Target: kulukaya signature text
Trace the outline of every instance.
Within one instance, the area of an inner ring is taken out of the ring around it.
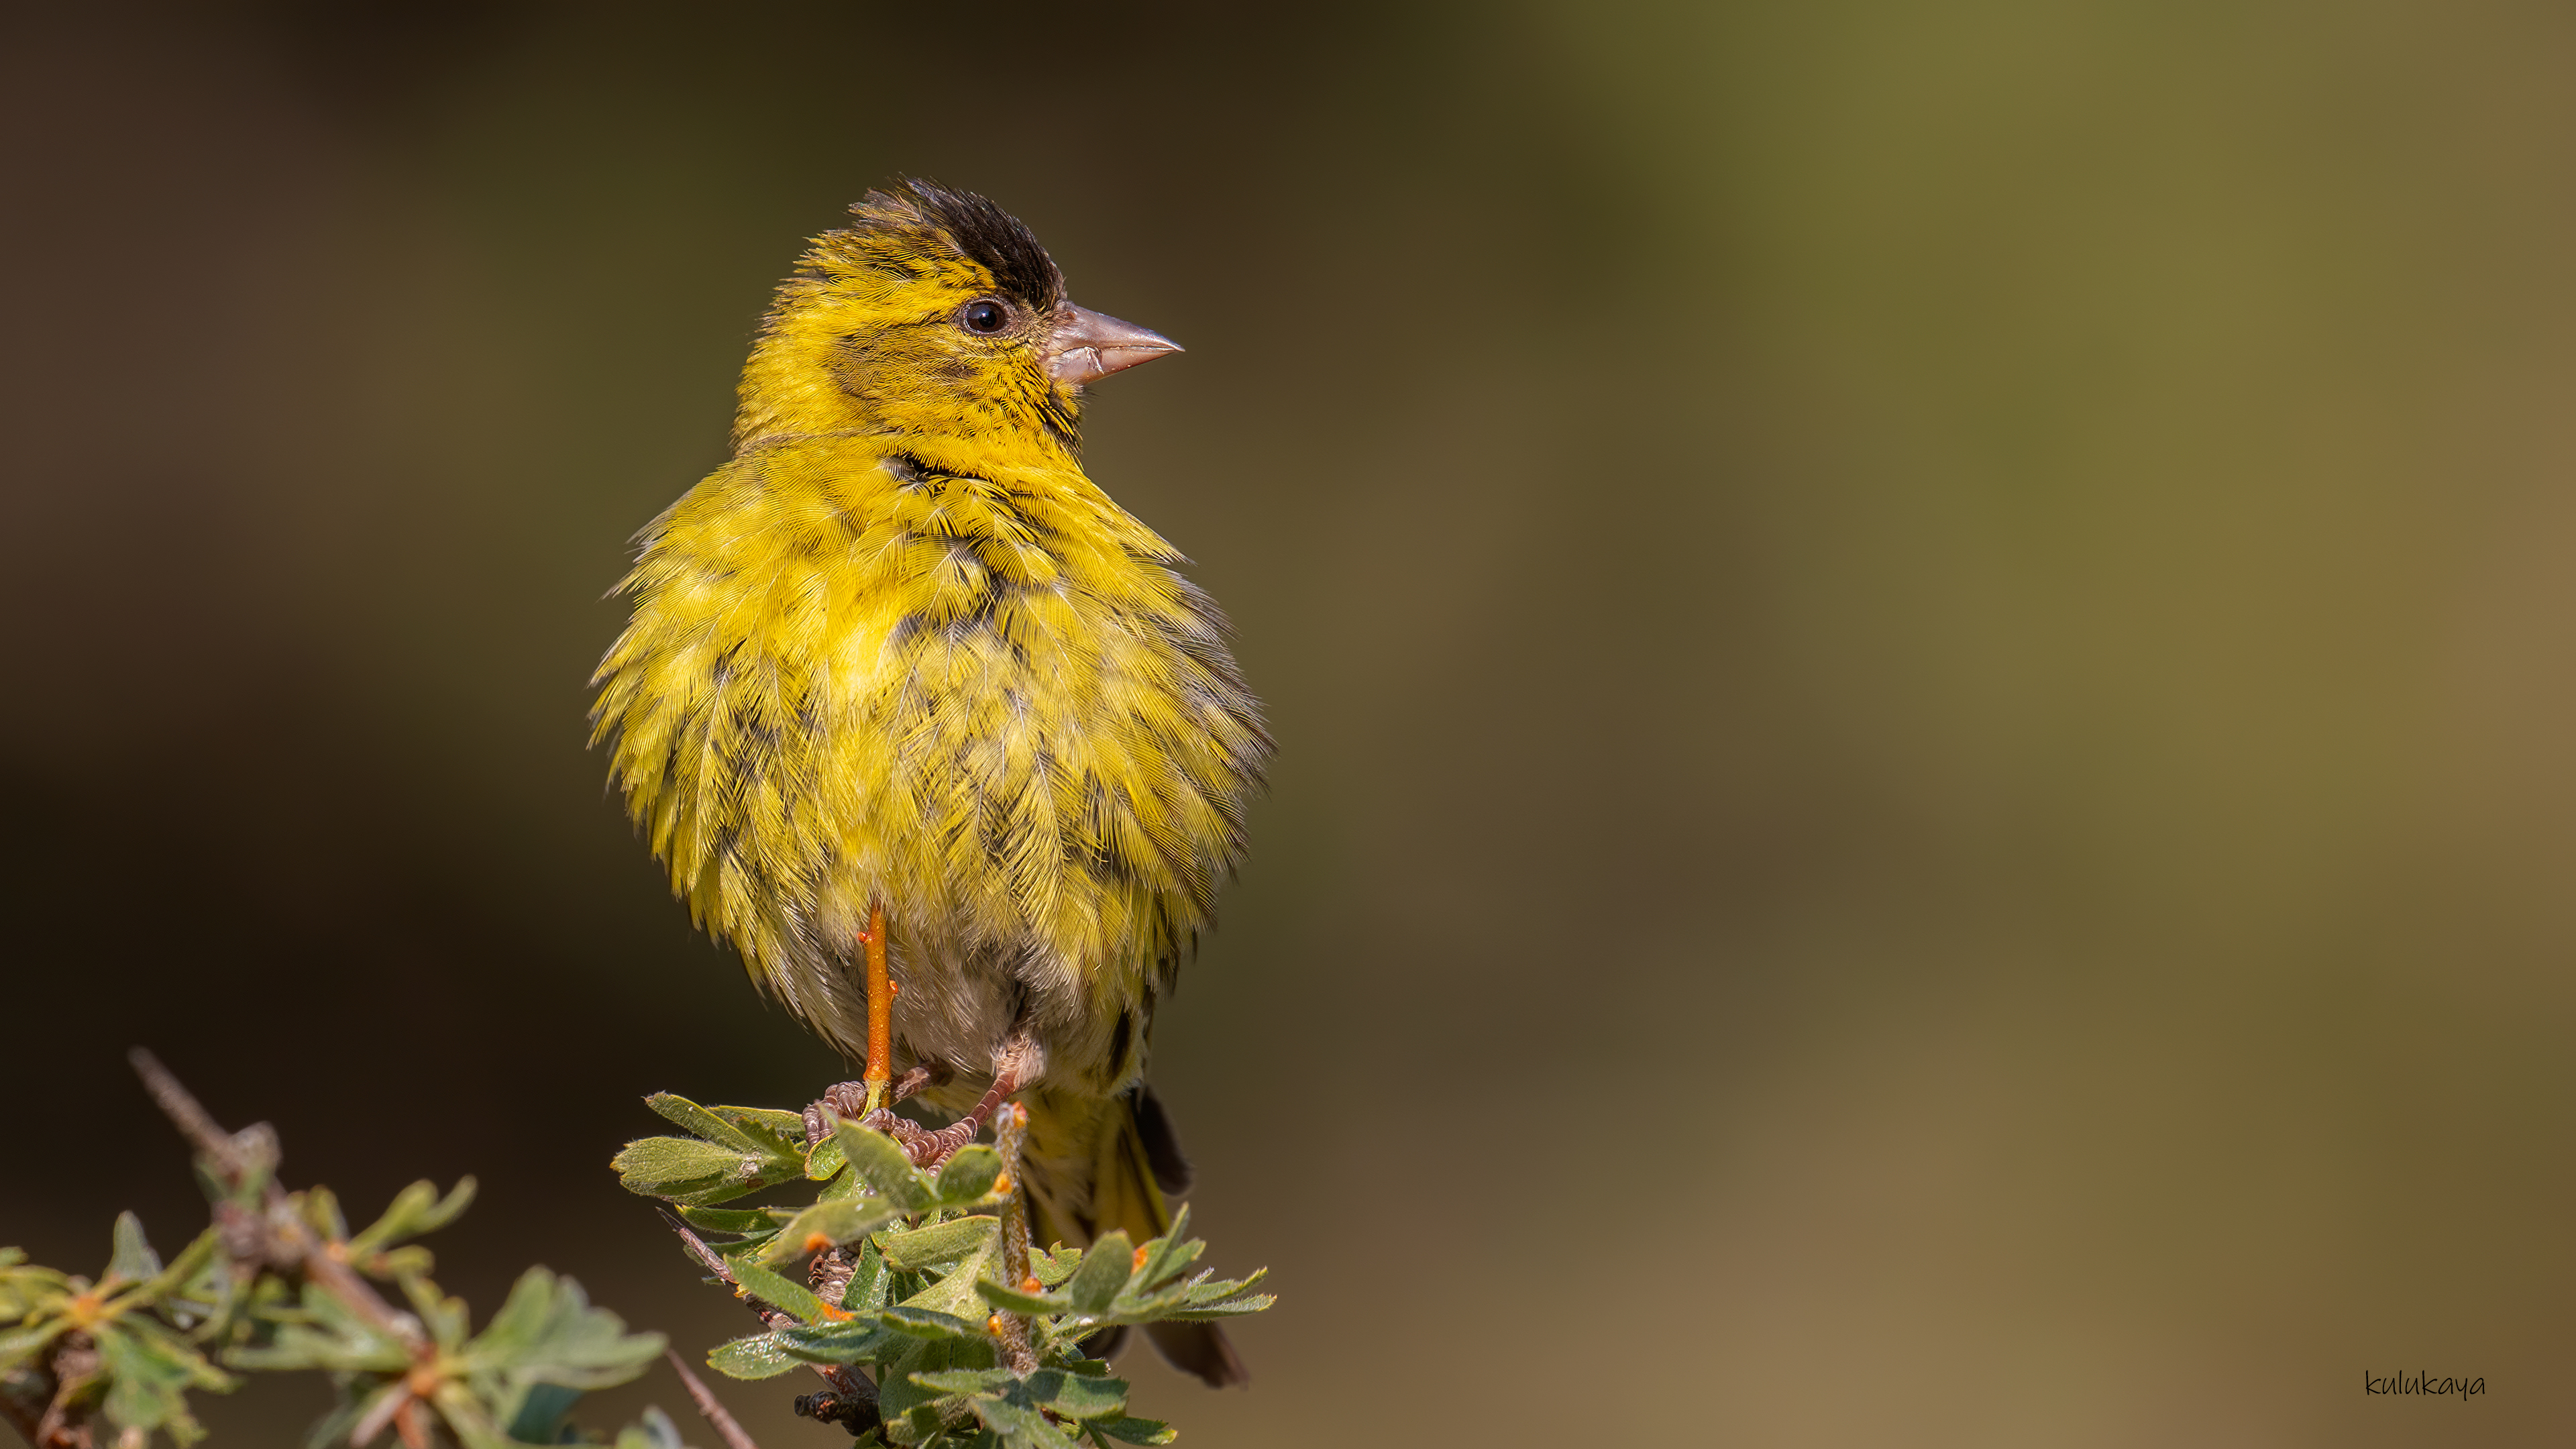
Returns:
[[[2433,1396],[2457,1395],[2464,1399],[2487,1392],[2484,1377],[2438,1377],[2427,1373],[2374,1375],[2365,1370],[2365,1394],[2370,1395],[2428,1395]]]

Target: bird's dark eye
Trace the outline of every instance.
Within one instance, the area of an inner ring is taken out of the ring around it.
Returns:
[[[970,332],[989,335],[1003,331],[1008,321],[1008,311],[1002,304],[990,299],[979,299],[966,305],[959,314],[960,324]]]

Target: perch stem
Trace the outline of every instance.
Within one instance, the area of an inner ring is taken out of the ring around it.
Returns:
[[[1001,1157],[1009,1194],[1002,1213],[1003,1278],[1010,1287],[1020,1288],[1028,1278],[1030,1267],[1030,1235],[1022,1160],[1027,1134],[1028,1114],[1025,1106],[1015,1103],[999,1110],[996,1131],[996,1147]],[[1012,1373],[1025,1377],[1040,1366],[1031,1342],[1029,1320],[1023,1315],[1006,1311],[996,1315],[1003,1355]]]
[[[755,1442],[675,1352],[666,1350],[666,1358],[681,1379],[697,1410],[728,1449],[759,1449]]]
[[[868,1013],[868,1051],[863,1081],[867,1087],[863,1115],[887,1105],[887,1088],[891,1078],[891,1012],[894,993],[888,965],[885,914],[881,899],[871,899],[865,948]]]

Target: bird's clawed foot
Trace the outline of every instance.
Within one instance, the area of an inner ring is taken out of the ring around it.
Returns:
[[[885,1125],[886,1120],[896,1121],[888,1107],[921,1091],[935,1079],[930,1067],[916,1065],[892,1081],[886,1092],[887,1105],[870,1114],[866,1109],[868,1083],[862,1080],[846,1081],[832,1086],[803,1112],[805,1128],[809,1149],[831,1133],[824,1109],[829,1108],[832,1116],[858,1122],[902,1139],[896,1130]]]
[[[833,1119],[849,1120],[893,1138],[917,1167],[933,1171],[976,1137],[1004,1102],[1034,1074],[1035,1047],[1025,1036],[1013,1038],[996,1057],[994,1083],[968,1114],[946,1127],[928,1130],[890,1110],[892,1105],[924,1089],[943,1074],[936,1067],[916,1065],[891,1082],[884,1095],[885,1105],[869,1111],[868,1081],[863,1080],[838,1083],[805,1109],[804,1120],[809,1148],[829,1136]]]

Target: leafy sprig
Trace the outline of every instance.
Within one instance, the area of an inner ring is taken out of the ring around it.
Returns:
[[[1270,1307],[1260,1276],[1221,1281],[1202,1268],[1184,1207],[1167,1233],[1138,1246],[1114,1232],[1085,1249],[1031,1246],[1018,1178],[1026,1114],[1007,1108],[993,1146],[966,1145],[917,1167],[923,1133],[900,1140],[856,1123],[763,1108],[709,1107],[663,1093],[648,1103],[688,1135],[632,1142],[614,1162],[628,1188],[666,1202],[691,1253],[760,1316],[763,1330],[715,1347],[707,1364],[736,1379],[765,1380],[805,1369],[826,1387],[797,1401],[801,1413],[848,1428],[860,1449],[1048,1449],[1170,1442],[1169,1426],[1128,1414],[1128,1385],[1089,1351],[1127,1326],[1237,1316]],[[146,1087],[192,1145],[213,1221],[166,1261],[130,1212],[114,1222],[106,1266],[93,1278],[30,1263],[19,1249],[0,1247],[0,1415],[35,1449],[143,1449],[163,1438],[184,1447],[205,1437],[189,1395],[233,1391],[250,1372],[307,1371],[330,1375],[337,1402],[306,1438],[307,1449],[398,1441],[408,1449],[517,1449],[602,1441],[567,1424],[583,1393],[631,1380],[664,1355],[726,1449],[758,1448],[657,1334],[631,1332],[572,1280],[533,1266],[479,1332],[465,1304],[438,1288],[431,1251],[414,1240],[451,1222],[471,1204],[475,1185],[415,1183],[355,1232],[328,1188],[285,1189],[276,1134],[265,1123],[228,1133],[147,1053],[135,1053]],[[669,1417],[653,1409],[615,1436],[614,1449],[686,1449]],[[756,1194],[798,1186],[803,1200],[742,1205]]]
[[[566,1414],[584,1391],[629,1381],[666,1350],[661,1335],[629,1333],[617,1315],[591,1305],[577,1282],[534,1266],[522,1276],[502,1309],[478,1334],[463,1301],[445,1295],[430,1277],[432,1254],[411,1240],[450,1222],[472,1201],[470,1177],[443,1194],[425,1181],[405,1189],[374,1222],[353,1234],[328,1188],[287,1191],[277,1181],[278,1139],[265,1124],[226,1134],[148,1053],[134,1059],[152,1093],[193,1144],[215,1221],[165,1264],[131,1212],[116,1219],[107,1266],[94,1280],[27,1263],[19,1249],[0,1248],[0,1411],[35,1449],[144,1449],[157,1435],[187,1446],[205,1435],[189,1408],[190,1391],[231,1392],[246,1372],[311,1370],[332,1375],[339,1401],[306,1443],[366,1445],[391,1434],[412,1449],[443,1439],[468,1449],[503,1449],[564,1442]],[[683,1449],[675,1428],[657,1410],[617,1438],[618,1449]],[[390,1303],[376,1285],[397,1289],[408,1309]]]
[[[760,1313],[766,1328],[711,1350],[708,1366],[735,1379],[768,1380],[803,1368],[824,1374],[841,1392],[833,1416],[859,1434],[858,1444],[925,1449],[1063,1449],[1069,1442],[1161,1445],[1175,1437],[1167,1424],[1127,1414],[1128,1385],[1084,1349],[1097,1335],[1129,1325],[1234,1317],[1268,1309],[1273,1297],[1253,1291],[1263,1275],[1221,1280],[1195,1265],[1205,1245],[1186,1236],[1186,1206],[1166,1234],[1139,1245],[1115,1231],[1086,1248],[1031,1248],[1015,1179],[1025,1116],[1006,1109],[995,1146],[967,1145],[932,1168],[918,1167],[896,1139],[854,1122],[831,1119],[809,1143],[800,1114],[739,1107],[707,1107],[664,1093],[647,1105],[692,1135],[631,1142],[613,1161],[628,1190],[673,1204],[699,1261]],[[798,1179],[818,1185],[811,1203],[721,1207]],[[873,1391],[873,1401],[853,1413],[846,1399]]]

